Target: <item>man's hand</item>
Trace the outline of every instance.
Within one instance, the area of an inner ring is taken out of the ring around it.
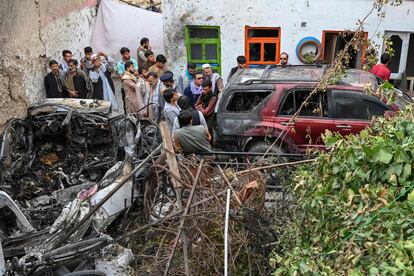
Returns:
[[[99,51],[98,54],[100,56],[102,56],[106,58],[107,60],[107,54],[102,51]]]
[[[69,93],[71,97],[78,97],[79,95],[78,91],[73,91],[69,90]]]
[[[134,70],[134,74],[133,72],[134,76],[138,76],[139,75],[137,70]]]

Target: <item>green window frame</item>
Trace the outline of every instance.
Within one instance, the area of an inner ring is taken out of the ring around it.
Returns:
[[[220,30],[220,26],[206,26],[190,25],[185,27],[186,46],[187,54],[187,61],[195,63],[197,67],[197,70],[201,70],[202,64],[209,63],[214,71],[221,74],[221,49]]]

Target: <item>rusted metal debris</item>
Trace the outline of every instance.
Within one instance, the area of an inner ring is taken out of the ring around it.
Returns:
[[[233,193],[229,229],[229,272],[237,271],[236,262],[240,260],[249,264],[246,268],[253,274],[266,272],[268,249],[260,245],[275,242],[276,236],[272,231],[270,211],[265,207],[267,180],[260,168],[247,168],[240,172],[231,168],[231,161],[223,169],[210,157],[204,159],[194,156],[188,159],[174,153],[169,132],[163,122],[159,126],[150,121],[130,115],[112,117],[103,104],[95,103],[91,106],[80,103],[71,104],[51,101],[46,104],[29,109],[27,118],[12,120],[5,129],[1,151],[0,178],[0,272],[9,275],[65,275],[72,272],[88,271],[89,275],[160,275],[176,275],[222,274],[223,270],[222,245],[223,241],[225,193],[229,187]],[[285,167],[291,164],[287,163],[282,165],[268,164],[262,168],[267,172],[274,167]],[[284,207],[283,212],[288,212],[289,208]]]

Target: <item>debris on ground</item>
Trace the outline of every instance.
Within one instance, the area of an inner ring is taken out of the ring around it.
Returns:
[[[8,275],[112,275],[188,275],[223,274],[225,194],[229,188],[232,194],[229,230],[229,273],[247,272],[256,275],[269,274],[268,256],[272,248],[268,246],[278,238],[272,228],[275,212],[267,207],[270,168],[263,170],[241,160],[221,163],[212,156],[197,156],[185,157],[174,153],[169,132],[164,122],[158,125],[146,119],[141,119],[131,115],[122,115],[111,117],[109,113],[94,106],[78,108],[72,105],[49,101],[45,104],[30,108],[26,119],[13,119],[4,130],[1,150],[0,239],[0,268]],[[287,209],[289,199],[281,188],[271,191],[279,196],[274,201],[284,202],[277,215]]]

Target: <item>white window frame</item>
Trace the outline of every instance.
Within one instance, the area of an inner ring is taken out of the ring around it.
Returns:
[[[401,79],[402,75],[402,74],[406,68],[409,44],[410,35],[414,35],[414,33],[406,32],[389,31],[385,31],[385,37],[390,37],[394,35],[396,35],[400,37],[402,41],[401,53],[398,73],[392,73],[390,77],[390,79]],[[384,38],[383,45],[383,53],[385,50],[385,40]]]

